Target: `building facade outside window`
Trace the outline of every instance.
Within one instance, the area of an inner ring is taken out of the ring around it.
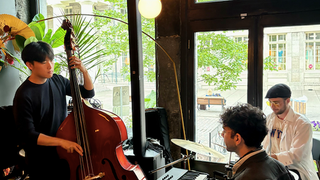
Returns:
[[[243,42],[247,44],[248,44],[248,40],[249,40],[247,36],[236,36],[238,37],[234,37],[235,42]]]
[[[80,6],[75,4],[74,4],[70,6],[66,6],[64,9],[64,13],[67,14],[79,14],[81,13]],[[74,24],[74,22],[76,18],[76,16],[69,16],[68,18],[72,24],[73,22]]]
[[[269,56],[271,56],[271,57],[277,65],[278,70],[287,70],[286,67],[286,34],[280,34],[276,35],[269,35]]]
[[[320,61],[319,57],[320,45],[320,32],[307,32],[306,34],[306,38],[305,61],[305,69],[308,70],[320,70]]]

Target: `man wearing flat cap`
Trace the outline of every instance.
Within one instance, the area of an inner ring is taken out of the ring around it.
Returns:
[[[318,180],[312,156],[312,128],[309,120],[304,116],[294,111],[289,104],[291,95],[291,90],[286,84],[276,84],[268,90],[265,98],[268,98],[270,106],[273,112],[267,116],[267,125],[269,132],[262,143],[264,149],[268,152],[270,156],[279,161],[299,175],[299,179],[304,180]]]

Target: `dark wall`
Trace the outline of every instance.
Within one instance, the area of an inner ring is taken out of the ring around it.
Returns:
[[[181,113],[179,109],[179,97],[177,88],[176,79],[177,78],[179,84],[180,82],[180,70],[181,58],[180,53],[181,49],[180,20],[180,1],[173,0],[162,0],[162,10],[160,14],[156,19],[156,40],[165,50],[172,59],[170,59],[162,49],[156,46],[156,66],[157,88],[157,107],[163,107],[166,109],[168,118],[169,133],[170,139],[175,138],[181,138],[181,133],[182,129],[181,122]],[[175,159],[180,158],[180,148],[175,145],[171,145],[171,149],[172,155]],[[178,86],[180,90],[181,88],[180,83]]]

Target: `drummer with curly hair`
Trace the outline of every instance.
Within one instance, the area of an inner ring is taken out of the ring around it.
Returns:
[[[239,105],[227,108],[225,112],[221,116],[221,122],[223,126],[222,136],[226,145],[226,149],[231,152],[235,152],[240,158],[233,166],[232,170],[233,174],[232,180],[267,179],[288,180],[293,179],[293,177],[286,168],[285,166],[278,161],[268,156],[266,152],[261,148],[261,144],[268,131],[266,125],[266,116],[260,109],[248,104],[239,104]]]

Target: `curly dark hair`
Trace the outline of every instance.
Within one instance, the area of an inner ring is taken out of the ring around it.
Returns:
[[[46,59],[47,56],[50,60],[53,60],[54,58],[54,53],[52,48],[48,43],[40,41],[37,42],[32,42],[27,45],[23,50],[21,54],[22,60],[25,62],[23,63],[29,62],[33,64],[34,61],[40,62],[44,62]]]
[[[264,138],[267,134],[268,130],[266,126],[266,115],[260,109],[249,104],[245,103],[246,104],[239,104],[235,106],[227,108],[225,112],[222,114],[220,116],[223,127],[228,127],[234,131],[232,134],[233,136],[237,133],[241,135],[245,142],[246,146],[259,148]]]

